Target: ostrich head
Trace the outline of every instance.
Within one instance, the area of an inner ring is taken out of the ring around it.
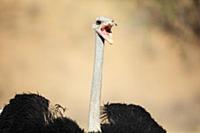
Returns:
[[[101,17],[97,17],[96,22],[97,23],[93,24],[93,28],[98,34],[99,35],[100,35],[103,40],[105,40],[111,44],[113,43],[112,36],[112,32],[111,30],[113,26],[117,26],[118,25],[114,22],[115,21],[111,19],[106,17],[100,16]]]

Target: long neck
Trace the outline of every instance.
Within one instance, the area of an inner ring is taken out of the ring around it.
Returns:
[[[95,55],[95,59],[93,73],[92,86],[91,91],[90,102],[89,119],[89,132],[94,132],[101,131],[100,124],[100,106],[101,96],[102,78],[102,71],[103,63],[104,45],[104,41],[96,32],[96,40]]]

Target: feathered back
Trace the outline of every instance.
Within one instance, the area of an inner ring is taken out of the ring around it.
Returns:
[[[49,100],[37,94],[19,94],[14,97],[14,98],[10,100],[9,104],[5,106],[1,114],[0,115],[0,133],[83,133],[83,131],[77,124],[77,123],[61,115],[61,111],[59,111],[59,106],[56,106],[56,107],[52,112],[50,108],[49,110]],[[56,112],[58,112],[58,116],[57,117]]]
[[[24,133],[26,130],[26,133],[36,133],[40,132],[43,127],[45,126],[48,116],[48,111],[49,101],[43,97],[35,94],[19,94],[21,95],[17,95],[12,99],[11,99],[9,104],[5,106],[0,116],[0,132],[3,133]]]
[[[129,104],[131,105],[117,103],[113,104],[106,104],[103,109],[102,116],[103,123],[101,127],[103,133],[166,133],[166,131],[160,126],[157,123],[145,109],[140,106]],[[103,122],[106,120],[107,120],[107,122]]]

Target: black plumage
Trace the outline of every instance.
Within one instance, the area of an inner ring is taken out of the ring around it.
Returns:
[[[105,117],[107,117],[107,123],[101,125],[102,132],[105,133],[112,133],[110,132],[117,133],[165,133],[166,131],[160,126],[157,123],[145,109],[138,105],[128,104],[130,105],[118,103],[113,104],[112,102],[112,104],[108,104],[104,105],[104,111],[103,109],[102,119]]]
[[[85,131],[81,128],[79,126],[75,121],[62,115],[62,108],[59,106],[55,106],[54,109],[50,109],[49,104],[49,100],[44,97],[37,94],[18,94],[4,107],[2,112],[0,116],[0,133],[84,133]],[[166,131],[160,126],[157,123],[145,109],[138,105],[134,105],[130,104],[131,105],[116,103],[106,104],[103,108],[102,116],[101,117],[102,121],[101,128],[103,133],[165,133]]]

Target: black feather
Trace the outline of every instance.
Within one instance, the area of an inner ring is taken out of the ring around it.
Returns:
[[[10,100],[9,104],[5,106],[0,116],[0,133],[84,133],[84,130],[79,127],[77,123],[69,118],[64,117],[62,110],[66,110],[63,107],[57,104],[54,109],[50,109],[49,104],[49,100],[37,94],[17,94],[14,98]],[[101,125],[102,133],[166,133],[166,131],[159,125],[157,123],[145,109],[140,106],[129,104],[131,105],[116,103],[114,104],[106,104],[103,109],[102,120],[104,120]],[[104,122],[107,120],[107,123]]]
[[[104,107],[103,113],[102,116],[106,118],[108,122],[101,125],[102,132],[105,133],[149,133],[166,133],[166,131],[159,125],[157,123],[145,109],[140,106],[131,104],[130,105],[117,103],[112,103],[114,104],[106,104]]]

